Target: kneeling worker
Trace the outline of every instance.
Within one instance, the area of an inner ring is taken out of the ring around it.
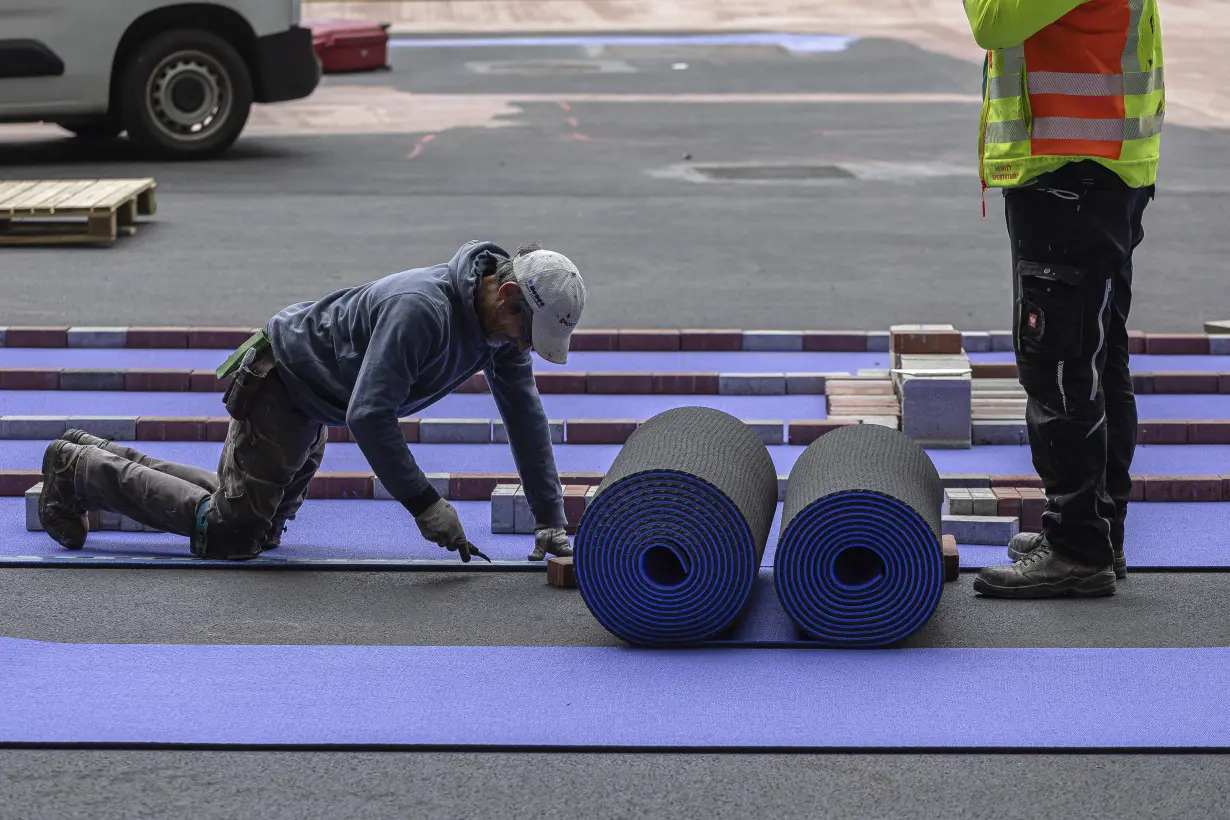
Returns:
[[[322,461],[328,426],[345,424],[384,487],[412,514],[423,537],[469,561],[473,548],[454,508],[437,494],[407,448],[399,421],[451,393],[481,369],[485,373],[538,525],[531,561],[571,553],[560,486],[547,419],[536,387],[529,350],[558,365],[566,362],[570,338],[585,304],[585,286],[575,266],[563,255],[529,245],[512,257],[494,243],[473,241],[463,246],[449,262],[407,271],[284,309],[229,359],[219,373],[235,372],[223,400],[232,418],[216,474],[204,469],[165,462],[75,430],[49,445],[44,456],[39,518],[47,533],[67,549],[81,549],[87,538],[87,511],[99,509],[120,513],[149,527],[188,537],[193,556],[241,561],[278,546],[286,521],[294,518]]]

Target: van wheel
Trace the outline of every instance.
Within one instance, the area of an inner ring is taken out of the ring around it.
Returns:
[[[121,80],[121,118],[131,140],[147,153],[169,159],[197,159],[215,156],[224,152],[237,140],[246,123],[252,104],[253,93],[250,73],[236,49],[219,36],[205,30],[172,30],[155,36],[141,45],[126,65]]]
[[[116,138],[123,131],[123,126],[116,119],[103,117],[93,119],[58,123],[61,127],[80,138],[91,140],[104,140]]]

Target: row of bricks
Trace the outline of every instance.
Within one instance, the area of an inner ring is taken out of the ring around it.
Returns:
[[[889,332],[712,330],[598,330],[580,329],[573,332],[570,346],[573,351],[671,352],[678,351],[730,351],[882,352],[889,349]],[[0,346],[31,348],[62,348],[229,349],[238,347],[257,330],[248,328],[135,327],[16,327],[0,328]]]
[[[1040,486],[983,487],[981,488],[949,488],[945,490],[947,511],[949,515],[985,517],[1011,517],[1019,520],[1020,530],[1027,532],[1041,532],[1043,513],[1046,507],[1046,495]],[[994,543],[984,542],[966,541],[966,543]]]
[[[1007,546],[1012,537],[1022,530],[1022,522],[1017,516],[975,515],[949,515],[942,518],[942,534],[955,538],[959,544],[971,544],[995,546]],[[1038,521],[1039,527],[1041,522],[1040,516]],[[1023,531],[1040,531],[1027,529]]]
[[[89,531],[157,532],[157,531],[121,514],[103,510],[92,510],[87,513],[87,522]],[[44,531],[38,513],[38,506],[42,485],[40,482],[25,493],[25,522],[27,531],[37,532]]]
[[[490,496],[491,506],[490,514],[491,530],[492,534],[533,534],[537,523],[523,487],[515,484],[502,484],[495,487]],[[563,495],[566,524],[565,529],[570,534],[574,534],[583,514],[597,491],[597,485],[563,484]]]
[[[1230,373],[1186,371],[1133,373],[1133,389],[1137,395],[1197,395],[1230,394]],[[1016,363],[984,363],[972,362],[970,367],[976,391],[980,382],[995,379],[1011,380],[1015,383],[1018,378]]]
[[[1148,420],[1138,422],[1137,444],[1175,445],[1192,444],[1197,445],[1230,444],[1230,420]],[[992,419],[975,417],[972,422],[972,445],[1028,445],[1027,425],[1023,418],[1009,419]]]
[[[1230,475],[1188,475],[1184,476],[1158,475],[1142,476],[1133,474],[1130,500],[1137,502],[1230,502]],[[1038,497],[1043,488],[1043,481],[1036,475],[946,475],[941,477],[948,499],[967,498],[960,490],[992,490],[997,499],[1012,499],[1019,496]],[[997,508],[1000,515],[1009,514],[1001,504]]]
[[[534,534],[536,522],[522,488],[516,485],[497,485],[491,496],[491,533]],[[569,534],[574,534],[584,512],[597,487],[588,485],[565,485],[563,489],[567,524],[565,528]],[[161,532],[118,513],[102,510],[88,512],[89,531]],[[38,514],[38,507],[42,486],[41,481],[25,493],[25,517],[27,531],[43,531]]]
[[[371,472],[322,472],[315,475],[309,487],[308,497],[315,499],[331,499],[394,500],[392,495]],[[496,487],[510,484],[519,487],[520,477],[514,474],[473,474],[425,473],[427,480],[441,497],[451,501],[490,501]],[[26,494],[33,487],[41,483],[42,477],[40,471],[0,471],[0,497],[13,497]],[[561,473],[561,487],[597,487],[605,477],[603,473]],[[778,502],[784,501],[788,477],[781,474],[777,482]]]
[[[231,419],[223,417],[37,416],[0,416],[0,440],[49,440],[57,438],[70,429],[79,429],[98,437],[118,441],[202,442],[221,442],[226,440]],[[471,444],[508,443],[507,430],[502,420],[480,419],[412,418],[399,420],[404,440],[408,443],[435,444]],[[604,445],[625,443],[641,423],[634,419],[576,419],[548,421],[553,444]],[[785,440],[786,423],[780,420],[754,420],[745,422],[765,445],[782,445]],[[346,427],[330,427],[328,441],[336,443],[354,442],[353,436]]]
[[[92,435],[116,441],[221,442],[226,440],[230,419],[222,417],[38,416],[0,416],[0,440],[51,440],[71,429],[80,429]],[[749,420],[744,423],[766,445],[806,446],[829,431],[857,423],[877,423],[897,428],[899,417],[879,408],[850,408],[827,420]],[[404,441],[413,444],[469,444],[508,443],[507,430],[502,420],[433,418],[400,420]],[[1138,422],[1138,444],[1181,445],[1230,444],[1230,420],[1167,420]],[[641,423],[636,419],[578,419],[548,421],[552,444],[597,445],[625,444]],[[977,446],[1024,445],[1028,443],[1026,423],[1022,420],[973,420],[971,442]],[[346,427],[329,427],[329,443],[354,442],[353,436]]]
[[[540,394],[658,394],[687,395],[823,395],[830,380],[854,380],[848,373],[736,373],[730,374],[679,372],[548,372],[534,374]],[[48,368],[0,368],[0,390],[61,390],[171,392],[223,392],[231,379],[218,379],[214,371],[182,369],[142,369],[120,370]],[[459,393],[486,393],[490,390],[484,373],[476,373],[458,388]]]
[[[1132,500],[1153,502],[1188,501],[1211,502],[1230,502],[1230,475],[1157,476],[1133,476]],[[324,499],[393,499],[371,472],[318,472],[310,485],[309,497]],[[495,487],[501,484],[520,484],[517,474],[428,473],[427,478],[442,497],[454,501],[488,501]],[[945,475],[941,477],[947,495],[958,489],[992,489],[997,491],[996,498],[1044,498],[1041,481],[1037,476],[1017,475]],[[0,497],[20,497],[43,479],[39,470],[0,470]],[[603,473],[561,473],[561,485],[597,486],[604,479]],[[778,501],[784,500],[787,476],[778,476]],[[999,514],[1005,514],[1004,509],[999,507]],[[949,495],[949,511],[953,512]]]
[[[550,372],[534,374],[539,394],[787,395],[820,395],[829,392],[835,384],[861,380],[846,373],[801,373],[609,372]],[[132,369],[8,368],[0,368],[0,390],[58,390],[168,392],[223,392],[230,380],[217,378],[213,370],[171,369]],[[1133,377],[1136,394],[1230,394],[1230,373],[1172,372],[1168,373],[1137,373]],[[1015,363],[970,363],[973,379],[1017,379]],[[461,393],[489,393],[485,373],[477,373],[457,389]],[[880,371],[866,371],[865,378]]]
[[[892,331],[705,330],[644,330],[578,329],[572,334],[572,351],[724,351],[887,352],[890,348]],[[258,329],[229,327],[91,327],[39,326],[0,328],[0,346],[31,348],[55,348],[234,349]],[[1230,334],[1151,334],[1129,331],[1129,352],[1155,354],[1230,355]],[[905,348],[925,352],[948,352],[948,334],[958,335],[965,352],[1012,351],[1012,336],[1010,331],[929,331],[916,328],[948,328],[952,326],[893,326],[901,329],[899,336],[914,336],[915,344]],[[943,339],[937,345],[932,338]]]

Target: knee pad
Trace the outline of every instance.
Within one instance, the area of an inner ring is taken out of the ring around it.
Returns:
[[[196,526],[190,544],[191,551],[194,557],[219,560],[249,560],[259,556],[262,550],[265,532],[254,532],[251,527],[233,527],[214,513],[211,498],[207,498],[198,509]]]

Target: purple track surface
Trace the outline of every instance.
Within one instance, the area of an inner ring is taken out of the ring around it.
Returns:
[[[827,416],[824,396],[626,395],[547,394],[541,397],[548,416],[553,419],[608,418],[633,418],[642,420],[670,408],[689,404],[721,409],[746,420],[769,420],[823,419]],[[220,394],[177,392],[153,393],[115,391],[0,391],[0,415],[225,416]],[[1136,397],[1140,419],[1230,419],[1230,395],[1144,395]],[[421,418],[499,418],[491,395],[455,393],[416,413]]]
[[[455,556],[423,541],[404,510],[395,502],[346,500],[309,500],[289,526],[281,547],[267,554],[268,560],[277,562],[356,561],[456,560]],[[1223,535],[1230,531],[1230,503],[1138,503],[1129,507],[1125,553],[1130,565],[1139,568],[1230,568],[1230,541]],[[138,558],[147,559],[190,558],[186,538],[158,533],[91,533],[85,550],[66,552],[44,533],[24,530],[24,499],[0,497],[0,560],[18,557],[76,560],[93,565],[106,565],[98,559]],[[495,561],[524,561],[532,546],[532,537],[524,535],[491,535],[488,502],[460,502],[455,505],[470,538]],[[1004,547],[960,546],[962,567],[980,567],[1007,561]],[[778,538],[779,504],[762,561],[763,567],[772,567]]]
[[[143,744],[266,746],[360,746],[694,748],[1221,748],[1230,736],[1230,649],[922,649],[849,651],[786,649],[771,652],[716,648],[670,652],[614,647],[478,647],[65,644],[1,638],[0,697],[16,707],[0,711],[0,743]],[[1045,710],[1002,709],[1003,692],[1022,690],[1098,691],[1114,680],[1118,708],[1113,721],[1078,699],[1055,698]],[[953,718],[953,681],[960,681],[962,716],[996,714],[996,720]],[[525,692],[555,692],[551,699],[526,709]],[[456,698],[456,681],[482,696]]]
[[[1187,475],[1230,474],[1230,445],[1138,445],[1132,471],[1139,475]],[[417,444],[409,446],[423,472],[462,473],[516,473],[510,448],[505,444],[433,445]],[[1028,446],[981,446],[966,450],[928,450],[939,472],[946,474],[1032,474],[1033,468]],[[215,469],[221,452],[222,442],[139,442],[132,446],[155,458]],[[558,445],[553,449],[560,472],[605,472],[621,449],[620,445]],[[47,442],[32,440],[0,441],[0,470],[38,470]],[[326,448],[322,469],[328,471],[371,471],[357,444],[331,443]],[[783,445],[768,447],[780,475],[787,475],[804,447]]]
[[[889,353],[692,352],[571,352],[567,366],[557,366],[534,356],[534,368],[541,372],[566,370],[600,372],[654,371],[659,372],[854,372],[860,369],[889,367]],[[174,368],[216,369],[231,351],[206,350],[118,349],[52,349],[0,348],[0,367],[60,367],[98,369]]]
[[[683,405],[697,405],[720,409],[746,420],[822,419],[826,417],[826,401],[823,395],[797,395],[768,397],[715,395],[648,395],[548,394],[542,396],[544,409],[550,419],[630,418],[644,420],[665,410]],[[226,416],[220,393],[146,393],[119,391],[0,391],[0,415]],[[414,415],[429,418],[500,418],[494,400],[489,394],[453,393]],[[1213,398],[1225,398],[1226,417],[1230,419],[1230,396]]]
[[[1183,371],[1204,372],[1230,372],[1230,356],[1196,355],[1160,355],[1138,354],[1131,357],[1130,366],[1133,371],[1138,373]],[[1012,352],[969,353],[969,359],[973,362],[1014,362],[1015,358]]]

